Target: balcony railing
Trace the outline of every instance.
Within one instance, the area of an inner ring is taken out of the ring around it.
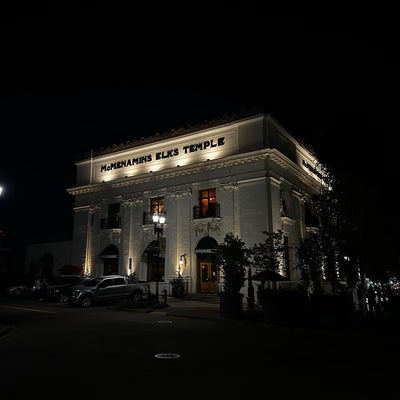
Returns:
[[[100,223],[101,230],[110,229],[120,229],[121,227],[120,219],[119,218],[111,219],[106,218],[102,218],[101,221],[101,225]]]
[[[212,203],[207,206],[197,206],[193,207],[193,219],[212,218],[220,218],[220,204],[218,203]]]

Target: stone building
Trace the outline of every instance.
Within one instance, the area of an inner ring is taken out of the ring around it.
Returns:
[[[76,161],[77,171],[76,186],[66,190],[74,197],[74,222],[71,252],[71,263],[83,267],[86,274],[96,275],[111,274],[135,275],[139,280],[149,282],[153,290],[168,289],[168,281],[180,274],[186,279],[188,293],[217,293],[221,276],[212,260],[212,253],[228,232],[238,235],[248,246],[265,241],[265,231],[283,230],[287,257],[281,272],[291,282],[299,282],[299,272],[296,268],[296,247],[306,231],[306,210],[309,197],[320,189],[321,179],[318,161],[312,151],[286,131],[271,115],[261,113],[233,115],[184,129],[179,129],[92,152]],[[155,214],[165,218],[163,225],[156,225],[152,219]]]

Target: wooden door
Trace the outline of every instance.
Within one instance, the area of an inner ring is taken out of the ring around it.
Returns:
[[[200,293],[216,293],[218,290],[218,281],[219,279],[217,266],[209,262],[200,262]]]

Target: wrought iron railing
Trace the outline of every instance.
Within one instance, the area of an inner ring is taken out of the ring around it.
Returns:
[[[115,219],[102,218],[101,221],[100,226],[102,230],[107,229],[120,229],[121,227],[121,222],[119,218],[117,219],[113,218]]]
[[[207,206],[197,206],[193,207],[193,219],[212,218],[220,218],[220,204],[218,203],[212,203]]]

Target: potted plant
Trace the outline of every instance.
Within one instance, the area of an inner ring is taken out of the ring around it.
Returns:
[[[257,293],[258,302],[263,308],[263,317],[266,322],[274,322],[297,323],[303,318],[305,310],[307,307],[307,294],[304,285],[293,285],[284,289],[278,286],[278,281],[284,281],[288,278],[280,274],[281,265],[285,265],[285,250],[282,229],[275,232],[262,231],[266,236],[264,242],[254,245],[251,251],[253,258],[253,262],[257,273],[252,278],[259,281]]]
[[[222,290],[219,294],[220,300],[220,314],[229,317],[241,317],[243,312],[243,295],[240,291],[244,285],[247,266],[251,264],[249,259],[250,255],[249,250],[241,239],[232,233],[227,233],[223,243],[218,244],[215,256],[215,261],[219,268],[221,273],[221,286]]]
[[[183,298],[185,294],[185,285],[184,278],[180,275],[170,280],[172,296],[175,298]]]

